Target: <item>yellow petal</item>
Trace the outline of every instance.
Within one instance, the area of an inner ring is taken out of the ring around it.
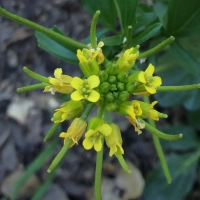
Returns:
[[[152,87],[145,86],[145,88],[147,91],[148,92],[151,94],[152,94],[156,93],[156,89],[154,88],[150,88]]]
[[[148,77],[153,75],[151,74],[153,74],[155,70],[154,66],[150,63],[145,71],[145,75]]]
[[[62,69],[61,68],[57,68],[56,70],[55,68],[54,75],[57,79],[60,79],[60,77],[62,73]]]
[[[99,99],[100,98],[100,94],[94,90],[92,90],[89,95],[87,99],[88,101],[93,102],[97,102]]]
[[[64,84],[59,80],[55,78],[50,78],[49,81],[52,85],[56,86],[60,86]]]
[[[67,134],[65,133],[67,132],[64,132],[60,133],[59,137],[64,138],[65,138]]]
[[[99,137],[98,137],[94,145],[94,149],[98,152],[101,150],[102,146],[101,138]]]
[[[158,76],[154,76],[153,79],[152,85],[156,87],[161,85],[162,83],[162,79]]]
[[[96,133],[97,131],[90,129],[86,132],[85,136],[86,138],[90,137]]]
[[[73,78],[71,76],[67,75],[61,75],[61,78],[64,83],[70,83]]]
[[[71,95],[71,99],[75,101],[79,101],[85,98],[84,97],[84,96],[77,91],[73,92]]]
[[[98,76],[94,75],[90,76],[87,80],[90,87],[90,89],[92,89],[98,86],[99,86],[100,82],[100,80]]]
[[[86,150],[88,150],[92,148],[93,147],[93,143],[89,140],[91,139],[85,138],[83,142],[83,145]]]
[[[77,77],[74,77],[71,81],[71,86],[76,89],[78,89],[82,86],[84,82],[81,78]]]
[[[105,136],[107,136],[111,134],[112,130],[112,128],[107,124],[103,124],[105,125],[100,126],[98,129],[99,132]]]
[[[145,76],[143,71],[141,71],[138,75],[138,80],[142,83],[146,83],[146,81]]]

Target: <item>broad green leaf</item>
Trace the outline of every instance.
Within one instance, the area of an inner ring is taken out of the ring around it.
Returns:
[[[82,0],[82,2],[87,11],[92,15],[98,10],[100,10],[101,13],[99,17],[100,22],[106,27],[110,30],[116,33],[116,17],[117,17],[115,5],[113,0],[93,0]]]
[[[62,45],[58,43],[58,42],[54,40],[42,33],[37,31],[36,34],[37,40],[38,38],[38,43],[39,47],[40,47],[51,54],[58,58],[62,60],[70,63],[77,64],[78,62],[78,60],[75,53],[74,53]],[[53,30],[54,31],[61,34],[63,33],[56,27],[54,27]]]
[[[200,79],[198,74],[194,75],[187,70],[186,70],[173,58],[173,54],[169,50],[169,52],[164,54],[164,55],[159,57],[158,62],[158,64],[156,68],[156,74],[160,76],[162,79],[162,85],[165,86],[173,86],[195,84],[200,82]],[[169,107],[182,104],[189,110],[195,110],[199,108],[200,108],[199,100],[200,98],[200,90],[196,90],[181,92],[162,92],[156,93],[156,95],[155,96],[161,106],[165,107]]]
[[[200,76],[200,63],[197,62],[188,51],[181,46],[180,47],[179,43],[176,41],[171,44],[171,48],[172,52],[176,59],[182,66],[183,67],[187,70],[194,75],[195,75],[199,74]]]
[[[192,34],[200,33],[200,22],[199,24],[200,16],[200,1],[198,0],[170,0],[169,3],[168,16],[168,20],[167,31],[169,35],[178,36],[183,36]]]
[[[161,140],[162,147],[169,150],[175,150],[187,151],[193,149],[199,148],[200,144],[200,141],[199,141],[196,133],[194,129],[194,128],[187,126],[181,125],[177,125],[175,126],[171,126],[163,127],[160,129],[164,132],[172,134],[174,133],[178,133],[178,132],[183,134],[183,138],[178,141],[174,142],[171,141]],[[199,123],[199,119],[198,117],[198,121]]]
[[[115,0],[119,8],[120,12],[120,16],[121,20],[120,20],[122,24],[121,24],[125,33],[126,33],[128,26],[132,26],[133,29],[137,22],[136,19],[136,13],[138,4],[138,0]]]
[[[146,200],[183,200],[191,190],[193,185],[196,178],[196,170],[200,151],[199,151],[192,154],[184,155],[170,155],[167,160],[172,177],[172,182],[171,184],[167,184],[160,165],[147,177],[144,192],[143,194]]]
[[[138,32],[137,37],[133,38],[132,41],[132,46],[134,46],[142,43],[146,41],[151,38],[157,34],[158,34],[159,31],[162,26],[162,24],[158,23],[156,23],[146,29],[145,31],[141,31],[141,33],[139,33]]]
[[[106,46],[112,46],[121,45],[123,41],[123,36],[121,35],[117,35],[119,36],[113,36],[105,38],[102,39],[102,40]]]
[[[151,12],[152,13],[146,13],[138,16],[137,19],[137,26],[136,24],[135,28],[140,26],[144,26],[148,25],[152,22],[157,18],[155,14]]]

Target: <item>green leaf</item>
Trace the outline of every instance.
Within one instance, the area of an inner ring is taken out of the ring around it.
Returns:
[[[187,70],[194,75],[200,74],[200,63],[197,62],[195,58],[193,58],[191,54],[185,49],[181,46],[180,47],[179,43],[176,41],[171,44],[171,49],[173,54],[177,60],[181,65],[183,67]]]
[[[147,177],[144,192],[143,194],[146,200],[181,200],[185,199],[186,195],[191,191],[193,185],[196,178],[196,170],[200,151],[198,151],[193,154],[183,155],[170,155],[167,160],[168,160],[169,168],[172,175],[172,182],[171,184],[167,184],[160,165]]]
[[[137,34],[138,36],[132,39],[132,46],[134,46],[142,43],[146,41],[156,35],[159,31],[162,26],[162,24],[158,23],[156,23],[146,29],[145,31],[141,31],[141,32]]]
[[[163,86],[184,85],[199,83],[199,77],[197,73],[196,76],[195,76],[187,70],[181,67],[180,63],[179,63],[174,59],[171,51],[168,51],[170,52],[163,54],[165,55],[159,57],[158,62],[158,64],[156,70],[156,74],[159,75],[162,79],[162,84]],[[196,90],[181,92],[160,92],[155,94],[155,96],[161,106],[165,107],[169,107],[182,104],[189,110],[195,110],[199,108],[200,108],[199,100],[200,98],[200,92],[198,89]]]
[[[157,18],[155,14],[156,13],[151,13],[153,12],[149,13],[146,13],[138,16],[137,19],[137,26],[136,24],[135,28],[140,26],[144,26],[148,25],[152,22]]]
[[[64,61],[75,64],[78,64],[78,60],[75,53],[74,53],[68,49],[67,48],[56,41],[52,39],[48,36],[42,33],[37,31],[36,34],[37,40],[38,38],[38,43],[39,47],[40,47],[49,53],[58,58]],[[63,33],[56,27],[55,26],[52,30],[58,33],[63,35]]]
[[[171,0],[169,1],[168,18],[167,31],[169,35],[178,36],[184,36],[196,33],[196,32],[200,33],[200,25],[199,21],[200,17],[200,1],[198,0],[189,0],[191,1],[185,0]]]
[[[102,40],[106,46],[112,46],[121,45],[123,41],[123,36],[121,35],[117,35],[119,36],[113,36],[105,38],[102,39]]]
[[[119,8],[120,12],[120,16],[119,16],[121,19],[121,24],[125,33],[127,32],[127,30],[128,26],[132,26],[133,29],[137,22],[136,19],[136,13],[138,4],[138,0],[116,0],[116,2]]]
[[[200,144],[200,141],[199,141],[195,131],[194,128],[187,126],[181,125],[177,125],[175,126],[171,126],[163,127],[160,129],[164,132],[171,133],[169,134],[174,133],[181,132],[183,135],[182,139],[181,139],[177,142],[168,141],[164,140],[161,140],[162,147],[168,150],[173,150],[178,151],[176,150],[187,151],[193,149],[198,148]]]
[[[100,22],[106,27],[110,30],[116,33],[116,19],[117,15],[115,7],[114,1],[110,0],[90,0],[82,0],[82,2],[87,11],[92,15],[98,10],[100,10],[101,13],[99,17]]]

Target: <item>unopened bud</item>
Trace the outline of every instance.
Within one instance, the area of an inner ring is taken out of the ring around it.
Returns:
[[[107,82],[108,77],[108,73],[104,70],[102,71],[100,71],[99,75],[98,75],[101,83],[105,82],[106,80]]]
[[[116,80],[116,76],[109,76],[108,78],[108,82],[112,84],[113,83],[115,83],[117,79]]]
[[[110,88],[110,84],[107,82],[103,82],[99,87],[99,89],[101,93],[105,93],[109,92]]]
[[[117,103],[113,102],[112,103],[108,103],[106,106],[106,108],[109,112],[113,112],[117,111],[118,106]]]
[[[117,89],[116,85],[115,84],[111,84],[110,90],[112,91],[116,91]]]
[[[120,91],[124,91],[125,88],[124,83],[119,82],[117,85],[117,89]]]
[[[137,85],[137,83],[135,82],[128,82],[125,87],[126,91],[130,93],[128,94],[132,94],[134,91]]]
[[[118,99],[123,102],[124,101],[128,100],[129,96],[129,92],[125,91],[121,91],[123,92],[120,92]]]
[[[122,82],[123,83],[127,83],[128,81],[128,74],[124,73],[119,73],[117,76],[118,81]]]
[[[112,76],[113,74],[114,76],[117,75],[119,73],[119,69],[118,65],[114,64],[113,64],[109,66],[106,70],[107,73]]]
[[[110,91],[109,93],[105,95],[105,100],[106,98],[107,102],[113,102],[114,101],[114,97],[112,93]]]
[[[115,99],[118,99],[119,93],[118,92],[114,92],[112,93]]]

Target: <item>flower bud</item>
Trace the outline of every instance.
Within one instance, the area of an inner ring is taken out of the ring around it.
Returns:
[[[126,91],[130,93],[128,94],[132,94],[134,91],[137,85],[137,82],[128,82],[125,87]]]
[[[115,99],[118,99],[119,93],[118,92],[114,92],[112,93]]]
[[[124,83],[118,82],[117,87],[118,90],[120,91],[124,91],[125,88]]]
[[[107,82],[103,82],[99,87],[100,92],[103,93],[108,93],[110,89],[110,84]]]
[[[128,100],[129,96],[129,93],[127,91],[123,91],[121,92],[120,93],[118,99],[123,102],[124,101]]]
[[[106,70],[107,73],[112,76],[113,74],[114,76],[117,75],[119,73],[119,69],[118,65],[114,64],[111,64]]]
[[[116,85],[115,84],[111,84],[110,90],[112,91],[116,91],[117,89]]]
[[[105,82],[106,80],[107,82],[108,77],[108,73],[104,70],[102,71],[100,71],[99,75],[98,75],[101,83]]]
[[[105,100],[106,98],[107,102],[113,102],[114,101],[114,97],[112,93],[110,91],[109,93],[105,95]]]
[[[83,106],[81,102],[79,101],[75,101],[71,100],[67,102],[66,102],[61,105],[61,108],[59,108],[54,111],[56,111],[53,116],[52,121],[54,121],[54,123],[59,123],[64,121],[65,120],[69,120],[73,119],[81,114],[83,110]]]
[[[118,81],[122,82],[123,83],[127,83],[128,81],[128,74],[124,73],[119,73],[117,76]]]
[[[116,80],[116,76],[109,76],[108,78],[108,82],[112,84],[113,83],[115,83],[117,79]]]
[[[109,112],[113,112],[117,111],[118,106],[116,102],[114,102],[106,104],[106,108]]]

